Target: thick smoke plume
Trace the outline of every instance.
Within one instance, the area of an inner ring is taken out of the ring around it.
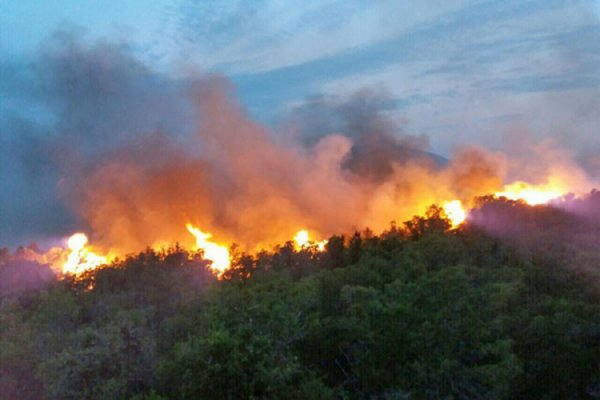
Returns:
[[[449,165],[442,168],[423,155],[392,159],[386,154],[379,156],[375,147],[369,150],[375,164],[387,161],[389,170],[383,179],[354,170],[348,163],[360,148],[346,136],[335,134],[325,135],[308,148],[291,139],[275,141],[266,129],[249,119],[231,97],[229,84],[220,77],[206,77],[195,81],[190,94],[200,114],[196,135],[189,138],[186,149],[170,143],[166,134],[156,134],[114,150],[92,168],[89,173],[77,178],[69,185],[74,207],[95,233],[97,240],[122,252],[174,240],[189,241],[185,226],[188,221],[211,232],[220,240],[234,241],[249,249],[260,245],[267,246],[289,240],[298,229],[306,228],[322,236],[364,226],[382,230],[392,221],[421,213],[429,204],[458,196],[466,200],[483,191],[496,189],[501,183],[496,159],[482,150],[470,149],[461,151]]]
[[[60,200],[73,215],[74,224],[91,233],[91,241],[105,250],[120,254],[179,241],[190,245],[194,242],[184,226],[189,222],[212,234],[220,242],[236,242],[249,251],[287,241],[300,229],[309,229],[316,238],[367,226],[377,231],[386,228],[391,221],[403,221],[423,212],[429,205],[458,198],[468,205],[475,196],[500,190],[511,163],[505,155],[474,147],[460,148],[448,162],[428,152],[427,137],[407,135],[385,115],[385,95],[365,90],[348,99],[315,98],[296,110],[281,132],[273,132],[251,119],[237,101],[234,87],[225,77],[206,74],[172,78],[155,72],[132,56],[126,46],[103,43],[85,45],[64,32],[45,45],[44,54],[33,67],[36,99],[51,117],[50,127],[30,134],[31,151],[22,152],[22,163],[43,164]],[[36,150],[41,146],[46,150],[42,155]],[[13,147],[24,144],[14,139]]]

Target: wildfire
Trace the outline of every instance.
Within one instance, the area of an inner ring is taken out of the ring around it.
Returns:
[[[44,253],[40,253],[34,249],[22,249],[19,257],[50,265],[57,274],[72,275],[76,276],[90,270],[94,270],[110,261],[108,254],[100,255],[93,251],[87,236],[80,232],[70,236],[65,247],[54,247]],[[502,191],[493,194],[497,197],[505,197],[511,200],[521,200],[531,205],[545,204],[553,200],[561,198],[567,192],[558,180],[550,180],[544,185],[534,185],[519,181],[505,185]],[[189,223],[185,226],[195,239],[196,247],[204,252],[204,258],[210,262],[210,267],[217,276],[221,277],[225,271],[231,267],[230,253],[228,247],[212,240],[212,234],[201,230],[197,227]],[[440,202],[443,210],[450,222],[453,229],[466,222],[468,211],[461,200],[455,199]],[[327,240],[311,240],[312,231],[301,229],[293,237],[293,244],[296,250],[307,250],[313,252],[325,250]],[[164,246],[169,243],[156,241],[152,247]]]
[[[309,242],[309,235],[307,230],[301,230],[297,232],[298,233],[294,236],[294,240],[298,248],[299,247],[300,248],[308,246]]]
[[[522,200],[531,205],[536,205],[545,204],[564,195],[565,190],[561,189],[558,184],[549,183],[545,185],[531,185],[521,180],[505,186],[503,191],[494,193],[496,197],[505,197],[510,200]]]
[[[451,223],[452,227],[456,227],[463,223],[466,219],[467,215],[466,211],[463,207],[461,200],[451,200],[453,201],[448,201],[444,203],[442,207]]]
[[[188,223],[186,226],[188,230],[196,239],[196,246],[200,249],[204,251],[204,259],[211,261],[211,267],[219,276],[223,274],[223,272],[229,268],[231,263],[230,258],[229,251],[227,247],[215,243],[210,240],[209,239],[213,236],[209,233],[204,232]]]
[[[93,252],[89,249],[87,236],[82,233],[75,233],[68,240],[68,253],[62,267],[63,274],[77,275],[107,263],[108,259]],[[543,185],[532,185],[522,181],[517,181],[504,186],[503,190],[495,193],[495,197],[505,197],[511,200],[522,200],[531,205],[545,204],[564,195],[565,191],[561,189],[561,185],[550,183]],[[203,250],[205,259],[211,262],[210,268],[220,277],[231,265],[230,254],[228,248],[211,240],[212,234],[203,231],[189,223],[186,226],[188,231],[194,236],[197,248]],[[455,199],[443,202],[442,207],[453,228],[457,227],[465,222],[467,217],[467,211],[460,200]],[[324,251],[328,240],[317,241],[311,240],[309,231],[305,229],[300,229],[293,238],[296,249],[315,249],[319,251]]]
[[[99,266],[107,263],[107,258],[96,254],[87,248],[88,240],[87,236],[83,233],[74,233],[68,240],[67,244],[69,251],[66,262],[63,265],[62,272],[65,274],[77,275],[89,270],[93,270]]]
[[[551,182],[544,185],[532,185],[522,181],[518,181],[504,186],[503,190],[495,193],[495,197],[504,197],[510,200],[522,200],[531,205],[535,205],[546,204],[553,200],[561,198],[565,194],[566,190],[562,189],[562,186],[555,182]],[[465,222],[467,216],[467,212],[459,199],[443,202],[442,207],[451,223],[452,227],[456,227]]]
[[[293,239],[298,249],[306,248],[312,246],[316,246],[318,251],[324,251],[326,245],[328,241],[324,240],[315,242],[309,239],[309,232],[303,229],[297,232]]]

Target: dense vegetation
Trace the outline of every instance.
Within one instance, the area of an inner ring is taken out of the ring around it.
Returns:
[[[311,249],[296,250],[291,243],[255,256],[234,252],[234,268],[218,281],[208,271],[201,253],[189,253],[177,246],[161,253],[149,249],[78,279],[57,281],[35,286],[30,281],[45,281],[33,266],[20,267],[30,275],[20,290],[18,278],[4,288],[0,305],[0,398],[5,399],[493,399],[600,399],[600,296],[598,286],[600,236],[594,222],[583,223],[577,215],[543,207],[482,199],[478,219],[494,216],[505,224],[496,229],[478,228],[473,223],[453,231],[439,209],[433,207],[429,213],[376,236],[368,231],[331,238],[324,253]],[[0,264],[4,272],[14,267],[6,260]]]

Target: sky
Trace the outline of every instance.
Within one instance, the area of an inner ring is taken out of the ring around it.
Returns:
[[[295,114],[320,102],[338,104],[358,93],[376,93],[386,99],[380,111],[397,123],[403,132],[428,138],[429,151],[450,159],[456,147],[469,143],[497,150],[523,151],[519,147],[550,140],[567,149],[593,175],[600,165],[600,0],[486,0],[363,1],[343,0],[319,1],[214,1],[168,0],[94,1],[70,0],[43,1],[25,0],[0,0],[0,145],[0,175],[6,188],[0,198],[4,228],[0,228],[0,242],[20,240],[38,228],[33,222],[18,235],[14,227],[20,220],[37,220],[42,213],[48,227],[55,226],[53,219],[67,220],[56,189],[59,174],[29,160],[45,153],[44,145],[30,146],[24,138],[51,135],[58,129],[76,129],[72,117],[66,125],[60,111],[71,106],[52,83],[62,69],[53,55],[57,46],[101,47],[105,43],[123,47],[144,72],[145,80],[131,89],[131,97],[146,93],[144,88],[160,87],[173,109],[169,118],[186,120],[188,111],[173,95],[174,88],[193,72],[223,74],[230,83],[253,119],[276,131],[293,123]],[[165,127],[182,125],[170,120],[155,120],[134,123]],[[92,143],[92,150],[106,144],[105,140]],[[69,39],[60,39],[58,32],[68,32]],[[530,138],[515,144],[515,136]],[[113,121],[105,127],[122,126]]]

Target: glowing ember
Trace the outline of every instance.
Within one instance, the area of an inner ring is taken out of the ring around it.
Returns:
[[[455,227],[463,223],[466,219],[466,212],[460,200],[453,200],[444,203],[443,208],[445,212],[453,227]]]
[[[521,181],[518,181],[505,186],[503,191],[494,194],[498,197],[505,197],[510,200],[522,200],[531,205],[536,205],[545,204],[555,199],[562,197],[565,191],[560,189],[557,185],[548,184],[544,185],[531,185]]]
[[[69,238],[67,243],[69,251],[66,262],[63,265],[62,271],[64,274],[77,275],[89,270],[93,270],[99,266],[107,263],[107,258],[94,253],[87,248],[88,239],[86,235],[82,233],[75,233]]]
[[[209,240],[213,236],[209,233],[206,233],[188,223],[186,226],[188,230],[196,239],[196,244],[199,249],[203,250],[205,259],[211,261],[211,267],[219,276],[223,274],[223,272],[229,268],[231,263],[228,248],[225,246],[219,245]]]

